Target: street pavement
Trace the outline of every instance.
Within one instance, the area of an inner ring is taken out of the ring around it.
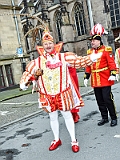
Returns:
[[[40,113],[42,109],[38,108],[38,97],[37,93],[31,94],[32,86],[30,86],[30,88],[26,91],[19,91],[19,88],[17,88],[0,92],[0,126],[3,127],[7,125],[9,125],[26,118]],[[83,82],[83,78],[84,72],[78,72],[78,77],[79,81],[80,89],[81,96],[87,94],[87,93],[92,91],[92,89],[89,84],[88,87],[84,87]]]
[[[14,98],[5,100],[1,100],[0,107],[1,114],[0,117],[0,160],[48,160],[46,159],[53,160],[86,160],[120,160],[120,153],[119,155],[120,147],[120,126],[119,122],[120,110],[119,103],[120,105],[120,83],[116,83],[112,88],[113,93],[116,106],[116,110],[118,115],[118,125],[114,127],[110,127],[110,123],[108,123],[103,126],[97,126],[98,122],[101,118],[95,98],[93,91],[91,87],[86,88],[81,86],[80,91],[84,101],[85,105],[80,111],[80,117],[81,117],[79,122],[75,124],[76,132],[76,136],[80,146],[80,151],[77,153],[73,153],[71,150],[70,138],[65,125],[63,117],[59,113],[60,131],[60,137],[62,141],[62,146],[52,152],[48,150],[50,144],[53,139],[53,135],[49,123],[49,118],[48,114],[38,108],[37,93],[32,94],[28,94],[21,96]],[[3,93],[7,95],[8,91],[4,91]]]

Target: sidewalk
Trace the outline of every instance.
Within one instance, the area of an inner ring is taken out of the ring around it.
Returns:
[[[20,91],[19,88],[11,89],[3,91],[0,92],[0,102],[8,100],[14,98],[18,97],[28,94],[32,93],[31,92],[32,86],[30,86],[28,90],[24,91]]]
[[[0,92],[0,102],[2,102],[10,99],[19,97],[24,95],[31,94],[32,88],[32,86],[30,86],[28,90],[24,91],[19,91],[19,88],[17,88],[13,89]],[[87,94],[93,90],[92,87],[88,86],[89,87],[84,87],[80,86],[80,90],[81,96],[85,94]]]

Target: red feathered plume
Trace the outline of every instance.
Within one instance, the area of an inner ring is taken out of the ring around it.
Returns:
[[[90,33],[90,35],[98,35],[102,36],[104,34],[109,34],[107,32],[102,25],[98,23],[97,25],[96,23],[95,27],[94,25]]]

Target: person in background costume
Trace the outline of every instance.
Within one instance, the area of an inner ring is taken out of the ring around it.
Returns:
[[[71,139],[71,148],[73,152],[78,152],[80,148],[79,147],[78,142],[75,136],[75,126],[73,118],[71,113],[71,109],[78,107],[81,107],[81,102],[80,98],[81,98],[80,94],[73,80],[70,75],[68,70],[68,66],[74,67],[76,68],[85,67],[86,65],[90,65],[98,58],[102,55],[101,53],[97,55],[93,54],[87,56],[81,57],[82,56],[77,57],[73,52],[60,53],[63,43],[54,44],[54,42],[53,38],[50,34],[48,29],[45,29],[42,39],[42,46],[36,46],[37,50],[40,55],[39,57],[34,60],[33,60],[27,65],[26,70],[21,78],[20,83],[20,89],[25,90],[29,87],[26,85],[30,80],[32,76],[36,76],[37,70],[40,69],[44,72],[41,73],[43,74],[37,75],[38,77],[36,80],[37,83],[40,96],[39,102],[40,102],[42,109],[46,111],[49,115],[50,119],[50,125],[54,136],[54,140],[51,143],[49,150],[52,151],[56,149],[61,145],[62,145],[62,142],[59,135],[59,130],[58,111],[60,111],[65,121],[66,127],[70,135]]]
[[[115,54],[115,61],[117,69],[116,80],[119,81],[120,77],[119,78],[120,74],[119,76],[120,70],[120,47],[116,49]],[[115,40],[115,42],[116,42],[120,43],[120,32],[119,35]]]
[[[117,119],[114,101],[113,95],[111,91],[111,87],[116,79],[116,65],[114,60],[114,56],[112,52],[112,48],[109,46],[104,46],[101,40],[101,36],[105,33],[105,31],[101,24],[97,24],[92,28],[91,32],[91,36],[90,41],[91,39],[91,44],[92,48],[87,51],[87,54],[90,55],[94,52],[95,54],[99,54],[97,53],[102,52],[102,56],[94,63],[90,66],[87,66],[85,69],[84,81],[84,85],[87,86],[88,80],[91,74],[91,85],[94,89],[94,91],[98,106],[101,113],[102,119],[98,124],[98,126],[104,125],[104,124],[109,122],[108,117],[108,111],[111,118],[111,121],[110,126],[112,127],[117,125]]]

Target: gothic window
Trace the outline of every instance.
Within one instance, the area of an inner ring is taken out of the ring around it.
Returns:
[[[41,39],[42,41],[42,36],[43,30],[40,28],[39,27],[38,33],[36,37],[36,41],[37,45],[41,45],[42,44]]]
[[[42,38],[44,29],[39,28],[38,31],[36,38],[36,43],[37,45],[41,45],[42,43]],[[39,23],[38,21],[36,27],[41,25],[40,21]],[[38,18],[41,18],[41,15],[39,15]]]
[[[109,0],[110,16],[111,18],[112,27],[120,27],[120,0]]]
[[[24,35],[28,32],[28,28],[26,24],[24,26],[23,24],[23,29]],[[28,36],[25,37],[26,43],[26,47],[28,51],[29,49],[29,47]]]
[[[56,29],[58,37],[58,41],[62,41],[61,27],[62,22],[61,15],[61,14],[58,10],[55,15],[55,19]]]
[[[34,5],[35,13],[39,11],[41,11],[41,5],[43,2],[39,0],[35,1],[34,0]]]
[[[75,26],[77,33],[78,36],[81,36],[86,34],[86,28],[84,14],[83,6],[84,5],[80,4],[77,3],[74,8],[74,14]]]

